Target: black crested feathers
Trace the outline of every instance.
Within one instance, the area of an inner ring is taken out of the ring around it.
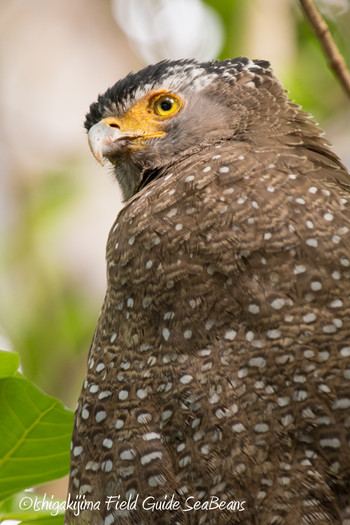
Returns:
[[[189,72],[192,70],[201,70],[201,76],[212,75],[214,79],[219,78],[229,83],[233,82],[236,74],[239,73],[249,66],[249,70],[257,75],[272,75],[269,62],[264,60],[257,60],[251,61],[245,57],[239,57],[234,59],[227,59],[223,61],[198,62],[190,59],[174,60],[175,61],[165,60],[153,65],[148,66],[136,73],[130,73],[124,78],[118,81],[103,94],[98,96],[98,100],[90,106],[84,125],[87,132],[95,124],[105,117],[105,113],[107,109],[114,110],[116,112],[124,107],[126,101],[132,99],[136,92],[143,86],[155,86],[161,84],[162,80],[167,79],[170,73],[174,73],[177,69],[183,73]],[[190,84],[192,79],[190,73],[186,82]]]

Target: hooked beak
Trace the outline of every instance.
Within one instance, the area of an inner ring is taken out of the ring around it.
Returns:
[[[106,118],[90,128],[88,135],[88,141],[92,153],[98,162],[103,166],[104,162],[103,158],[112,156],[119,150],[122,145],[122,141],[139,138],[143,134],[139,134],[121,131],[119,126],[113,118]]]
[[[114,117],[107,117],[91,127],[88,134],[89,145],[92,152],[97,161],[103,166],[105,157],[109,158],[114,156],[119,152],[126,147],[127,144],[137,139],[141,140],[141,144],[136,140],[134,143],[134,147],[142,148],[143,140],[160,137],[164,136],[164,131],[147,127],[147,122],[140,123],[138,122],[128,122],[127,119],[118,119]]]

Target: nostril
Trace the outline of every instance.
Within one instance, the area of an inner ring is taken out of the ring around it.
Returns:
[[[120,127],[118,124],[114,123],[110,123],[109,125],[110,127],[119,129]]]

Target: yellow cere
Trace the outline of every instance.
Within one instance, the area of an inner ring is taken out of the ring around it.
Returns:
[[[176,115],[180,110],[182,106],[182,101],[178,96],[168,92],[167,90],[164,90],[151,93],[141,98],[120,117],[107,117],[102,121],[112,127],[118,128],[121,132],[136,136],[131,147],[137,147],[143,140],[163,136],[165,132],[163,125],[163,120]]]

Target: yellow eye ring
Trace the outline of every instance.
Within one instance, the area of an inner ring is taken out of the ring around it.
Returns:
[[[153,100],[152,104],[152,108],[155,114],[161,117],[166,118],[175,115],[180,110],[182,106],[181,99],[175,95],[171,94],[163,94],[158,96]]]

